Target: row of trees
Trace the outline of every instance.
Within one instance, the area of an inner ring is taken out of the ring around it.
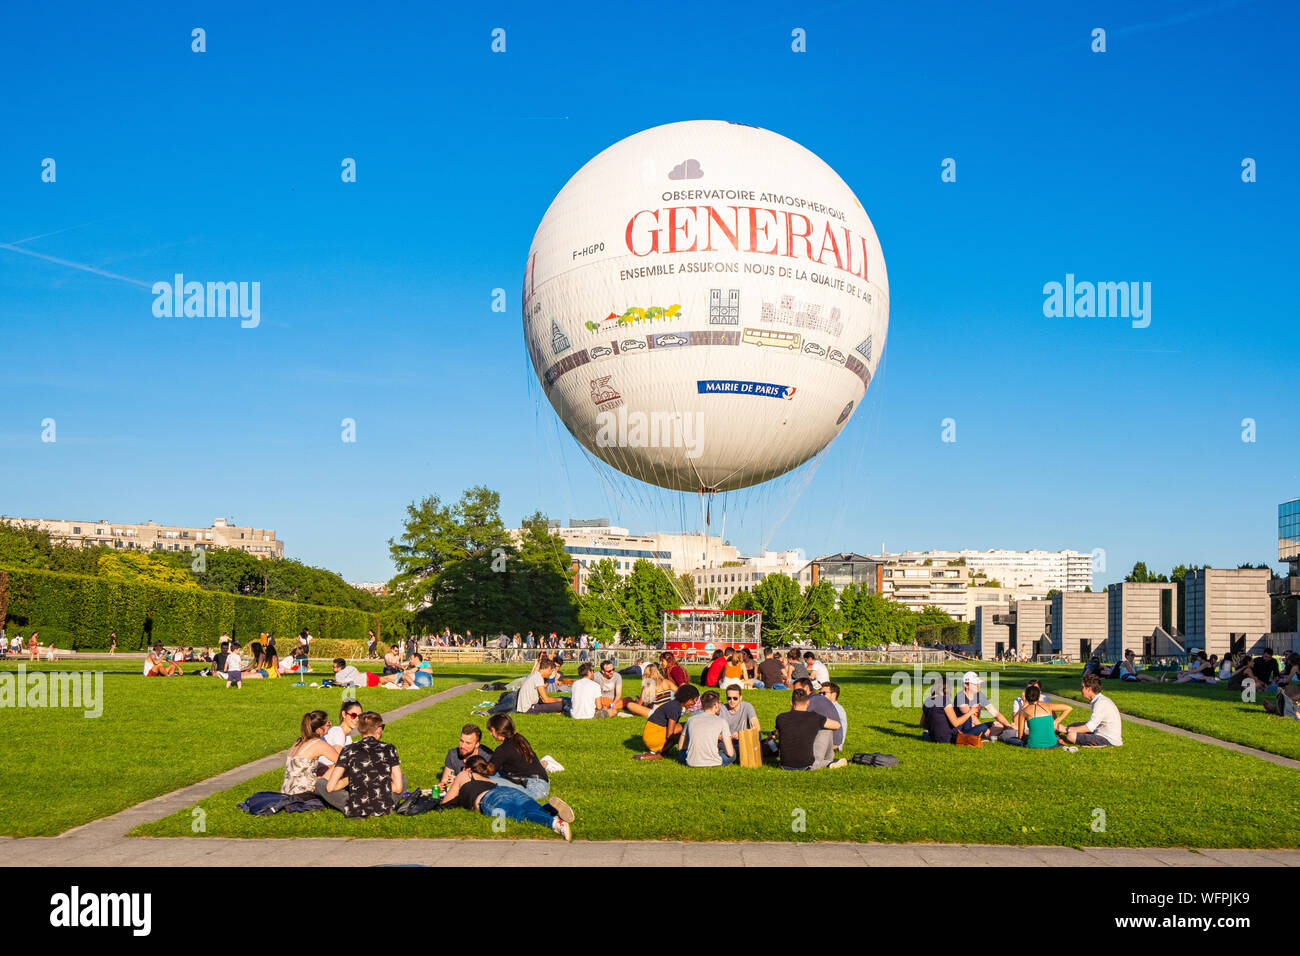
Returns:
[[[236,549],[209,549],[204,552],[150,550],[122,550],[105,547],[82,548],[52,543],[49,534],[32,527],[15,527],[0,523],[0,567],[50,571],[97,576],[124,582],[189,587],[250,597],[376,612],[381,609],[381,600],[371,593],[347,584],[338,574],[290,559],[260,558]]]
[[[389,541],[390,554],[398,572],[389,585],[399,604],[416,610],[404,624],[413,633],[440,632],[444,627],[485,637],[531,630],[542,635],[554,631],[563,636],[584,632],[606,641],[618,634],[624,642],[654,643],[660,636],[663,610],[692,605],[697,597],[690,577],[675,577],[646,559],[635,562],[630,574],[621,575],[613,558],[594,563],[586,570],[585,593],[578,597],[572,589],[572,562],[561,537],[551,532],[546,518],[538,512],[523,522],[521,541],[512,541],[499,514],[499,495],[483,486],[468,489],[457,503],[445,504],[435,495],[408,507],[402,535]],[[827,581],[803,589],[791,576],[775,574],[730,599],[727,609],[762,611],[764,641],[774,644],[800,642],[823,646],[842,643],[862,647],[894,642],[963,643],[967,629],[936,607],[919,612],[850,585],[839,596]]]

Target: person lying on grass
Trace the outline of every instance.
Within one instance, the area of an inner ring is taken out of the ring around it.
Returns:
[[[692,685],[688,684],[677,689],[672,700],[661,705],[651,713],[643,730],[643,741],[649,754],[663,757],[668,750],[677,745],[684,728],[684,715],[687,709],[699,699],[701,693]]]
[[[547,827],[570,841],[572,837],[570,824],[574,818],[572,809],[554,797],[546,808],[542,807],[521,790],[506,786],[500,786],[491,780],[495,768],[481,757],[473,755],[466,761],[464,769],[454,777],[440,802],[447,808],[458,807],[493,817],[500,815],[519,822],[528,822]]]
[[[404,791],[404,780],[398,752],[392,745],[381,740],[384,724],[382,716],[374,711],[362,713],[358,721],[358,729],[362,739],[343,748],[326,778],[316,781],[314,794],[350,818],[381,816],[393,812],[398,795]]]
[[[326,712],[317,709],[304,715],[301,722],[299,738],[290,749],[286,757],[284,778],[280,793],[285,794],[313,794],[319,778],[317,773],[318,761],[327,760],[332,763],[338,759],[339,750],[324,739],[331,725]]]
[[[1070,725],[1062,732],[1069,743],[1087,747],[1102,746],[1122,747],[1121,715],[1115,704],[1101,692],[1101,681],[1097,674],[1085,674],[1081,682],[1081,692],[1084,698],[1091,706],[1091,715],[1088,722]]]
[[[1058,745],[1056,734],[1061,731],[1060,722],[1074,709],[1065,703],[1044,701],[1041,688],[1037,681],[1030,681],[1026,687],[1023,696],[1024,704],[1015,712],[1014,727],[1000,738],[1004,742],[1033,749],[1048,749]]]

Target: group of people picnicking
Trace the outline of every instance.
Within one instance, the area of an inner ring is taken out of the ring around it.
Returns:
[[[522,714],[564,713],[577,720],[630,716],[646,718],[641,737],[646,750],[639,759],[663,759],[676,749],[678,760],[690,767],[722,767],[738,761],[740,733],[755,730],[764,752],[785,769],[802,770],[845,767],[849,761],[841,756],[848,720],[839,698],[839,686],[830,680],[827,667],[813,652],[790,651],[782,657],[768,647],[760,665],[747,650],[729,647],[715,650],[699,679],[704,691],[691,682],[685,668],[672,652],[664,651],[656,661],[643,661],[619,672],[613,660],[578,665],[576,681],[563,678],[559,661],[541,655],[529,675],[519,681],[515,709]],[[791,709],[777,717],[772,731],[764,734],[752,703],[742,700],[746,690],[769,688],[791,691]],[[640,676],[640,694],[623,695],[623,676]]]
[[[1014,700],[1012,718],[1004,716],[981,690],[982,678],[973,671],[963,674],[960,691],[943,684],[935,686],[923,702],[921,721],[923,736],[931,742],[975,746],[997,741],[1031,749],[1048,749],[1056,747],[1119,747],[1123,744],[1120,712],[1112,700],[1101,692],[1101,677],[1095,672],[1084,673],[1081,680],[1081,693],[1090,708],[1089,720],[1081,723],[1065,724],[1065,718],[1074,710],[1072,706],[1044,694],[1038,679],[1028,681],[1022,694]]]
[[[410,794],[396,747],[382,739],[385,724],[380,713],[365,711],[356,699],[342,702],[338,724],[332,724],[326,712],[318,710],[303,715],[299,736],[287,754],[281,794],[313,796],[352,819],[382,816],[394,812],[402,798]],[[447,752],[437,789],[439,810],[457,808],[544,826],[571,841],[574,812],[564,800],[550,795],[550,776],[528,740],[517,731],[510,715],[498,713],[487,721],[488,732],[496,743],[495,749],[483,745],[484,730],[476,724],[463,725],[457,745]]]
[[[304,674],[310,669],[309,652],[313,637],[305,627],[298,635],[296,644],[287,657],[281,658],[274,636],[264,632],[245,649],[241,643],[222,634],[216,651],[201,650],[183,646],[170,651],[160,642],[156,642],[147,650],[141,673],[147,677],[166,677],[181,676],[186,673],[185,664],[192,663],[203,665],[188,672],[198,676],[214,676],[225,681],[228,688],[242,689],[243,680],[272,679],[291,674]],[[115,649],[117,637],[113,634],[110,646]]]

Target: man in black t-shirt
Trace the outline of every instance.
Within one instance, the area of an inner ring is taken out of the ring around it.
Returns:
[[[785,682],[785,665],[782,659],[774,654],[774,650],[770,647],[764,649],[764,661],[757,667],[760,678],[767,689],[787,689],[788,685]]]
[[[481,744],[483,732],[479,726],[471,723],[463,725],[457,747],[448,751],[444,761],[444,768],[440,783],[443,788],[448,787],[454,777],[464,769],[465,761],[476,754],[485,760],[492,761],[493,750]]]
[[[798,689],[792,692],[792,710],[777,716],[774,736],[778,742],[781,769],[800,770],[831,768],[837,769],[848,765],[844,758],[833,762],[833,751],[829,734],[819,738],[822,745],[819,753],[815,747],[820,731],[839,729],[840,723],[809,710],[809,695],[806,690]]]
[[[384,724],[381,714],[366,711],[359,719],[357,728],[362,740],[344,747],[326,779],[317,781],[314,794],[344,812],[345,816],[355,818],[387,815],[395,808],[397,795],[403,792],[404,780],[397,751],[392,745],[381,740]]]
[[[1278,663],[1274,657],[1271,648],[1265,647],[1261,655],[1254,660],[1252,667],[1255,676],[1261,687],[1267,687],[1275,681],[1279,673]]]

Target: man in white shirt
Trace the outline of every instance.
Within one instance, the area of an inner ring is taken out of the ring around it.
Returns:
[[[813,690],[820,690],[821,685],[830,681],[828,669],[824,663],[817,659],[812,650],[804,653],[805,665],[813,685]]]
[[[588,663],[582,663],[578,669],[579,679],[572,685],[570,701],[570,716],[575,719],[608,718],[614,712],[610,709],[597,709],[597,701],[602,695],[601,685],[592,678],[592,666]]]
[[[335,683],[339,686],[346,687],[363,687],[366,683],[365,678],[355,666],[347,664],[343,658],[335,658],[332,663]]]
[[[1101,692],[1101,680],[1097,673],[1083,675],[1081,689],[1084,699],[1091,704],[1091,717],[1086,723],[1071,725],[1064,731],[1069,743],[1081,746],[1122,746],[1121,716],[1115,704]]]

